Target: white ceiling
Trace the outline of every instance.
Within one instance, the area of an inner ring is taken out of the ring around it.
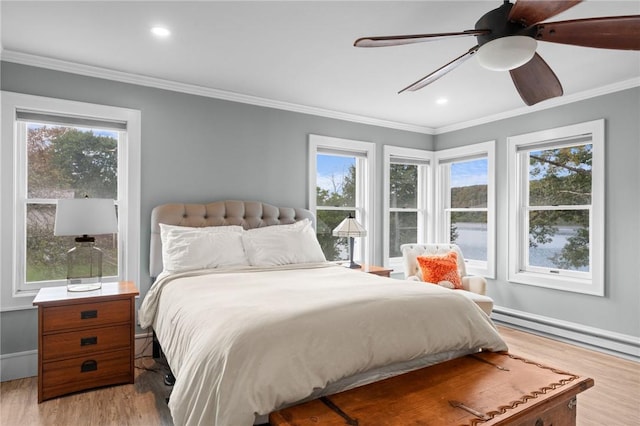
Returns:
[[[474,57],[441,79],[419,91],[398,95],[398,91],[460,55],[476,44],[475,37],[463,37],[403,46],[364,49],[352,47],[356,38],[367,36],[460,31],[474,28],[476,20],[486,12],[501,5],[501,0],[481,1],[283,1],[171,2],[167,1],[109,2],[83,1],[58,2],[4,1],[0,5],[2,58],[18,62],[35,57],[52,59],[184,84],[250,100],[262,99],[287,109],[329,111],[403,125],[429,133],[513,111],[528,111],[512,84],[508,72],[495,72],[480,68]],[[556,73],[564,88],[564,101],[611,88],[640,84],[640,52],[604,50],[553,44],[540,42],[537,50]],[[555,17],[551,21],[602,16],[640,14],[640,2],[636,0],[616,1],[586,1]],[[161,24],[173,33],[168,39],[160,40],[150,34],[150,27]],[[446,105],[435,104],[440,96],[449,99]],[[543,107],[559,100],[553,100],[537,105]]]

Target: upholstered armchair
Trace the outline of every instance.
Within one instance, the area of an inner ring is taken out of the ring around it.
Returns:
[[[429,255],[443,255],[454,250],[457,254],[457,260],[458,270],[460,274],[463,290],[457,290],[464,294],[475,302],[490,316],[493,306],[493,300],[486,295],[487,282],[485,278],[480,276],[468,275],[466,269],[464,258],[460,248],[454,244],[403,244],[401,248],[403,259],[405,279],[415,281],[423,281],[422,274],[417,259],[418,256]]]

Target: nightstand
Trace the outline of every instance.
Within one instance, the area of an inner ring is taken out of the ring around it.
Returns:
[[[372,274],[390,278],[390,275],[393,270],[388,268],[372,265],[362,265],[360,269],[362,272],[366,272]]]
[[[109,385],[134,383],[134,358],[135,296],[140,293],[132,281],[131,282],[103,283],[102,289],[85,292],[68,292],[66,287],[56,287],[42,288],[32,303],[38,307],[38,402],[70,393]]]

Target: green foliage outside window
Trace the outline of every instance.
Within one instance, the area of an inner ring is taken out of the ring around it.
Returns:
[[[530,152],[529,187],[529,205],[533,207],[540,206],[558,206],[587,205],[591,203],[591,176],[592,144]],[[561,210],[531,210],[529,217],[529,247],[534,248],[550,243],[560,232],[562,227],[569,227],[575,230],[559,253],[550,260],[559,268],[575,270],[589,266],[589,214],[583,209],[566,208]],[[390,208],[417,208],[417,166],[404,164],[392,164],[390,171]],[[318,238],[327,259],[346,259],[348,241],[331,236],[331,232],[346,215],[345,211],[318,210]],[[317,187],[317,206],[355,207],[355,166],[351,166],[341,185],[334,185],[334,191]],[[402,243],[415,242],[417,231],[417,219],[404,212],[392,212],[390,218],[390,257],[400,256],[399,248]],[[487,206],[487,184],[451,188],[451,208],[466,207],[483,208]],[[451,241],[455,242],[459,235],[456,223],[487,223],[487,212],[452,212],[450,233]]]
[[[317,206],[330,207],[345,207],[348,209],[342,210],[317,210],[317,234],[318,240],[327,260],[344,260],[348,259],[348,240],[345,238],[339,238],[332,235],[333,229],[337,227],[344,218],[350,213],[355,216],[355,209],[352,210],[348,208],[355,208],[356,190],[356,170],[355,165],[350,165],[339,183],[335,178],[331,190],[317,187],[316,200]]]
[[[74,245],[73,237],[57,237],[53,235],[55,216],[55,207],[53,200],[64,198],[79,198],[87,195],[92,198],[117,198],[117,138],[109,135],[100,135],[93,132],[65,126],[48,126],[29,124],[27,131],[28,185],[27,191],[29,199],[48,200],[45,204],[28,203],[27,207],[26,272],[27,282],[62,279],[66,279],[66,251]],[[113,235],[96,236],[96,246],[103,250],[103,276],[118,275],[117,254],[117,236]]]
[[[401,164],[391,163],[390,170],[389,207],[392,209],[396,208],[403,209],[417,209],[418,205],[418,166],[410,164]],[[389,214],[389,257],[398,257],[402,256],[400,249],[401,245],[407,243],[415,243],[417,239],[418,223],[418,214],[414,211],[391,211]]]
[[[570,206],[591,205],[592,181],[592,144],[584,145],[537,151],[529,153],[529,205],[533,207],[538,206],[569,206],[560,210],[531,210],[529,217],[529,247],[536,247],[548,243],[556,236],[562,226],[575,228],[575,234],[570,236],[559,254],[554,255],[551,260],[559,268],[572,270],[588,267],[590,258],[589,249],[589,213],[582,209],[571,209]]]

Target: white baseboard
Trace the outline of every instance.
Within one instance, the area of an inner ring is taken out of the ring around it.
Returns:
[[[38,350],[32,350],[28,351],[0,355],[0,380],[1,382],[29,377],[37,376],[38,372]],[[151,334],[144,333],[135,336],[135,356],[151,356],[152,351],[151,344]]]
[[[37,350],[27,351],[0,355],[0,382],[8,381],[37,375],[38,365],[38,354]]]
[[[640,338],[574,323],[498,306],[494,306],[491,317],[496,323],[505,325],[535,334],[594,350],[635,361],[640,362]]]

